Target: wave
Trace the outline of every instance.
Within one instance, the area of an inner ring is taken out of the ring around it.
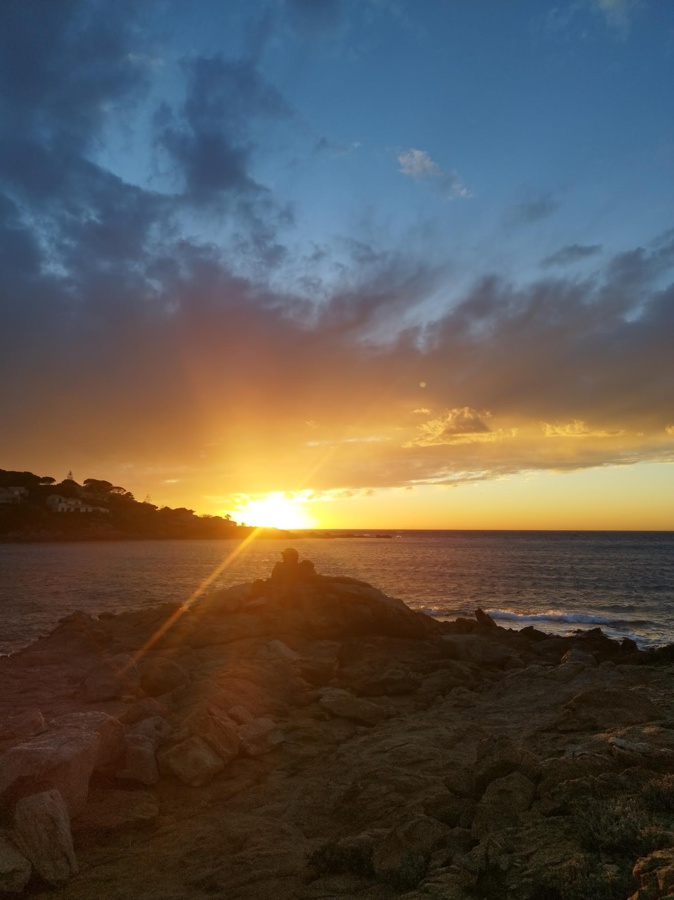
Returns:
[[[618,640],[627,637],[636,641],[641,650],[666,645],[670,639],[670,633],[652,620],[640,618],[612,617],[598,613],[582,612],[570,612],[562,610],[550,610],[540,613],[519,613],[509,609],[490,609],[483,607],[500,626],[517,630],[531,626],[551,635],[568,635],[577,630],[600,627],[608,637]],[[473,619],[475,605],[468,609],[451,609],[432,606],[417,609],[435,618],[452,620],[460,616]]]
[[[560,625],[590,625],[594,627],[627,628],[643,628],[653,624],[647,620],[627,618],[610,617],[596,613],[582,613],[551,610],[544,613],[533,614],[527,613],[519,613],[508,610],[490,610],[489,614],[493,619],[507,621],[519,624],[525,622],[533,625],[537,623]]]

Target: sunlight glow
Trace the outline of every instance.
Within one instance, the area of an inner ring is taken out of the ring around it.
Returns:
[[[155,631],[144,645],[137,650],[130,661],[120,669],[119,675],[123,674],[135,663],[141,660],[145,655],[167,631],[171,629],[192,606],[211,586],[214,582],[247,548],[257,537],[257,531],[254,531],[229,553],[210,575],[206,577],[185,602],[172,613]]]
[[[235,517],[239,517],[245,520],[247,524],[259,527],[267,527],[283,529],[311,528],[316,527],[316,521],[306,509],[307,500],[301,496],[277,492],[273,492],[261,497],[250,497],[243,500],[237,508]]]

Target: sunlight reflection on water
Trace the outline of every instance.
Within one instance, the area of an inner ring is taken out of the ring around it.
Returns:
[[[671,641],[671,614],[674,610],[674,535],[610,533],[436,532],[399,532],[403,536],[384,540],[373,537],[322,539],[255,540],[239,553],[213,582],[215,588],[267,577],[287,542],[315,562],[318,573],[351,576],[367,581],[416,608],[441,616],[471,615],[476,605],[503,613],[501,624],[511,628],[533,623],[548,631],[565,631],[577,626],[572,617],[585,616],[585,628],[595,621],[610,634],[634,634],[642,643]],[[152,606],[168,601],[185,601],[242,543],[235,541],[132,541],[40,544],[0,544],[0,652],[10,652],[52,628],[61,617],[79,608],[94,613]]]

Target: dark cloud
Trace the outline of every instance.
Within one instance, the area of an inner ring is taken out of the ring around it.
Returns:
[[[555,213],[560,206],[559,202],[550,195],[546,195],[531,201],[517,204],[511,206],[506,209],[503,215],[503,223],[508,227],[513,227],[524,226],[535,223],[549,217]]]
[[[95,160],[107,115],[133,104],[147,86],[147,69],[133,63],[136,41],[131,7],[115,3],[6,3],[0,7],[0,366],[2,435],[13,435],[10,468],[39,467],[39,453],[68,469],[94,459],[102,476],[108,460],[213,470],[224,490],[269,490],[301,484],[325,490],[473,480],[536,467],[565,468],[671,457],[671,387],[674,382],[674,232],[649,245],[625,250],[586,280],[546,277],[524,286],[486,274],[444,308],[437,305],[447,271],[365,238],[306,248],[306,286],[320,301],[295,294],[275,273],[288,257],[281,235],[292,223],[293,211],[257,178],[255,164],[266,128],[293,117],[280,93],[261,76],[254,62],[211,57],[188,60],[179,71],[185,99],[162,107],[156,118],[157,141],[174,168],[176,190],[163,192],[126,181]],[[555,211],[550,197],[513,208],[514,222],[533,222]],[[572,244],[555,254],[557,265],[595,249]],[[344,265],[327,284],[317,273],[340,255]],[[214,222],[222,226],[218,244],[209,237]]]
[[[187,96],[179,112],[175,113],[163,104],[156,117],[157,140],[177,165],[184,182],[184,189],[189,199],[198,204],[218,203],[227,193],[249,195],[265,191],[250,174],[250,161],[255,148],[255,125],[261,120],[290,116],[290,111],[281,94],[264,80],[250,61],[230,61],[216,56],[185,61],[183,67],[187,88]]]
[[[142,68],[134,64],[127,52],[135,20],[133,4],[122,1],[113,5],[79,0],[67,0],[57,3],[42,3],[29,0],[22,3],[5,3],[0,6],[0,110],[3,128],[9,133],[20,134],[26,140],[36,139],[63,148],[78,149],[88,144],[96,134],[105,115],[107,102],[123,102],[143,87],[145,80]]]
[[[585,245],[573,244],[561,248],[553,254],[543,259],[540,264],[543,268],[555,266],[563,266],[570,265],[601,253],[602,249],[602,245],[597,244],[591,245]]]

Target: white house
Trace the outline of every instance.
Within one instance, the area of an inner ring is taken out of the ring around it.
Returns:
[[[66,513],[70,512],[89,513],[98,512],[109,513],[109,510],[103,507],[92,506],[85,504],[78,498],[69,498],[54,494],[48,497],[46,501],[47,506],[54,512]]]
[[[0,504],[21,504],[28,495],[28,489],[20,486],[8,487],[0,488]]]

